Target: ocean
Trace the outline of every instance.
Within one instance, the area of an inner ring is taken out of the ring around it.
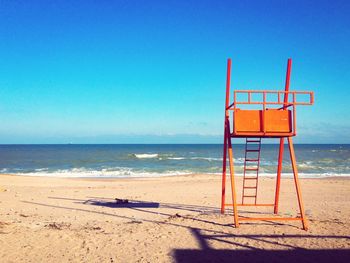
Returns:
[[[0,145],[0,173],[13,174],[27,176],[83,177],[109,178],[152,177],[203,173],[204,174],[221,174],[222,168],[222,144],[168,144],[138,145],[134,144],[128,145],[119,144],[101,145],[79,145],[71,144],[69,145]],[[296,144],[295,148],[298,167],[300,177],[309,178],[314,178],[334,176],[350,176],[350,145],[304,144]],[[278,145],[262,143],[260,175],[264,176],[275,176],[277,168]],[[244,160],[244,145],[233,145],[236,175],[242,175]],[[286,144],[283,164],[284,176],[291,176],[291,167],[288,149]]]

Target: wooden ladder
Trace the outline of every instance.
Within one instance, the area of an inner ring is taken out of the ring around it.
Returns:
[[[258,179],[260,162],[261,142],[261,138],[246,138],[245,152],[244,169],[243,185],[242,196],[242,204],[245,204],[245,199],[249,198],[249,200],[254,200],[254,204],[258,203],[257,202],[258,184]]]

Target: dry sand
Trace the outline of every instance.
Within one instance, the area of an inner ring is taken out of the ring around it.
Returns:
[[[350,262],[350,180],[342,178],[318,179],[302,179],[301,182],[306,212],[309,219],[309,231],[302,230],[300,221],[283,223],[263,222],[242,223],[239,229],[232,228],[233,219],[231,210],[224,215],[219,214],[221,179],[216,175],[202,175],[139,179],[82,179],[27,177],[0,175],[0,262],[251,262],[321,262]],[[297,203],[293,180],[283,178],[281,188],[280,215],[297,215]],[[272,202],[275,184],[275,180],[271,178],[262,178],[259,183],[259,202]],[[259,216],[263,213],[271,212],[272,208],[242,209],[244,215]],[[129,204],[116,203],[115,198],[128,199]],[[241,187],[241,178],[237,178],[237,184]]]

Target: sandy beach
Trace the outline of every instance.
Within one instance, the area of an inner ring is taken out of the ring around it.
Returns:
[[[283,223],[267,222],[242,223],[239,229],[232,228],[233,219],[231,210],[222,216],[219,211],[221,179],[219,175],[199,175],[138,179],[80,179],[36,177],[28,177],[0,175],[1,192],[0,215],[0,252],[1,262],[228,262],[235,258],[245,261],[268,262],[278,262],[287,256],[289,261],[322,261],[347,262],[350,254],[350,182],[349,178],[307,179],[301,180],[306,212],[309,220],[309,231],[302,230],[300,221]],[[280,215],[287,216],[296,216],[297,204],[294,186],[291,179],[282,179]],[[259,201],[266,202],[272,201],[275,182],[274,178],[261,178],[260,182]],[[271,208],[240,209],[242,215],[255,216],[271,212]],[[239,176],[237,184],[242,184]],[[122,203],[126,198],[129,203]],[[117,202],[114,198],[123,199]]]

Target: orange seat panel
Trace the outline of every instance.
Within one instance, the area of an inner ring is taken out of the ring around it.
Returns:
[[[234,125],[236,132],[261,132],[262,130],[262,111],[260,110],[241,110],[237,109],[234,113]]]
[[[235,133],[239,134],[250,133],[292,133],[292,115],[290,110],[279,110],[275,109],[263,110],[243,110],[237,109],[234,113],[234,128]]]
[[[291,111],[289,110],[278,110],[275,109],[271,110],[266,110],[265,113],[265,122],[266,132],[292,132],[292,124]]]

